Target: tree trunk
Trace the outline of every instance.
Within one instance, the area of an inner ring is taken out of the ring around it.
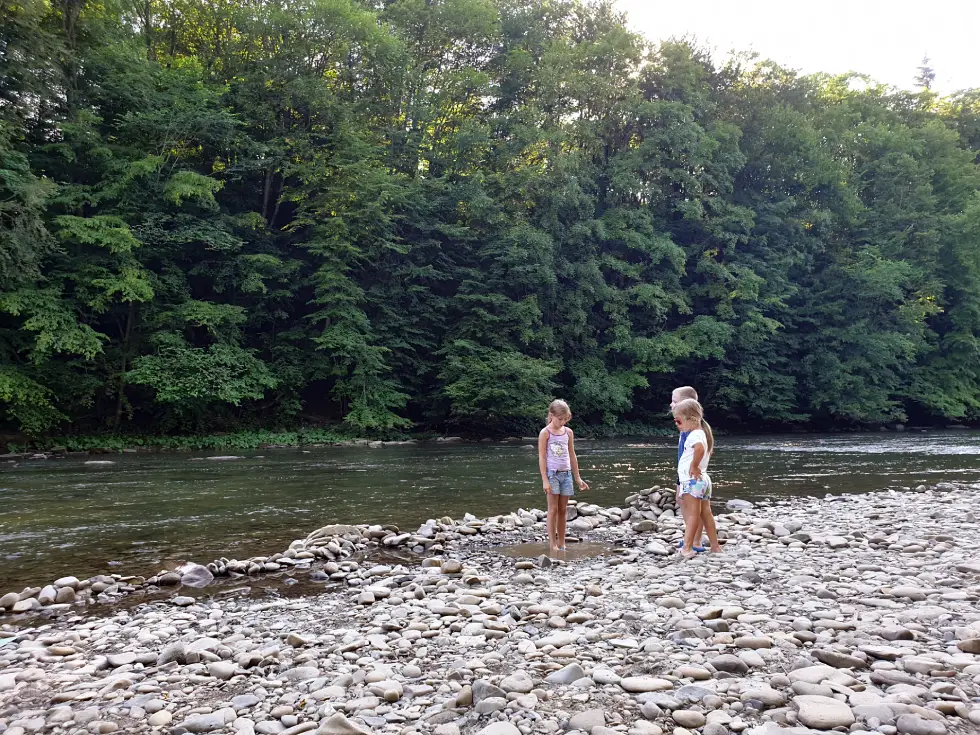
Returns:
[[[116,405],[112,430],[115,434],[119,430],[121,423],[124,401],[124,393],[126,382],[126,376],[131,338],[136,314],[136,305],[134,301],[130,301],[127,319],[121,352],[121,360],[117,391]]]

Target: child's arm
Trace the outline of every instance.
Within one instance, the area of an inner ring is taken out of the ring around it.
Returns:
[[[571,429],[566,428],[566,430],[569,434],[569,438],[568,442],[570,463],[575,480],[583,491],[587,491],[589,488],[588,484],[581,478],[578,465],[577,458],[574,448],[574,435]]]
[[[705,444],[699,443],[695,445],[690,468],[690,474],[693,479],[700,480],[702,475],[700,465],[701,461],[705,454]]]
[[[543,484],[543,488],[546,493],[551,493],[551,484],[548,478],[547,469],[546,453],[547,449],[547,429],[543,429],[539,434],[538,443],[538,449],[539,469]]]

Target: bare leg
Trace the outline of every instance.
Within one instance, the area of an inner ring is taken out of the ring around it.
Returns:
[[[700,514],[699,512],[694,522],[696,527],[693,536],[693,545],[701,547],[702,535],[704,528]],[[678,486],[677,494],[678,500],[678,506],[681,507],[682,515],[683,517],[683,507],[680,500],[683,496],[680,492],[680,486]],[[687,535],[686,531],[687,527],[687,521],[685,524],[685,539]],[[684,517],[686,522],[687,517],[685,515]]]
[[[557,549],[556,537],[558,510],[557,511],[559,497],[551,493],[547,493],[548,511],[547,523],[549,542],[549,548],[552,552]]]
[[[685,524],[685,532],[682,553],[686,556],[690,556],[694,554],[693,548],[695,537],[695,531],[699,525],[698,520],[700,512],[699,501],[690,495],[686,494],[682,494],[681,499],[681,509]]]
[[[722,551],[717,535],[717,531],[715,521],[711,509],[710,500],[702,500],[700,503],[700,512],[699,517],[700,521],[699,528],[699,537],[700,535],[700,527],[703,527],[708,536],[711,552],[718,552]]]
[[[566,530],[567,516],[568,496],[556,496],[558,504],[557,508],[557,525],[556,534],[559,548],[564,549],[566,542]]]
[[[695,520],[695,527],[693,537],[693,545],[700,547],[702,546],[702,536],[705,530],[705,525],[703,521],[703,515],[699,512]]]

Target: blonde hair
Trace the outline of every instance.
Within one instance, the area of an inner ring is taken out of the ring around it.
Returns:
[[[682,400],[689,399],[693,399],[695,402],[699,400],[697,391],[692,386],[683,386],[681,387],[675,388],[671,395],[678,394]]]
[[[549,421],[551,416],[559,417],[559,418],[571,415],[571,411],[567,402],[560,399],[556,399],[549,404],[548,415]]]
[[[674,407],[673,412],[674,416],[686,419],[693,419],[698,421],[707,438],[707,451],[709,455],[713,452],[714,442],[713,433],[711,427],[704,418],[704,411],[702,406],[697,400],[688,398],[680,402]]]

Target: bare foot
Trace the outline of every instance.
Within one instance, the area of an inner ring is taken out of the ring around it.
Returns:
[[[715,546],[714,546],[710,548],[711,553],[724,553],[724,549],[719,545]]]
[[[696,557],[698,555],[692,550],[681,550],[680,555],[685,559],[691,559]]]

